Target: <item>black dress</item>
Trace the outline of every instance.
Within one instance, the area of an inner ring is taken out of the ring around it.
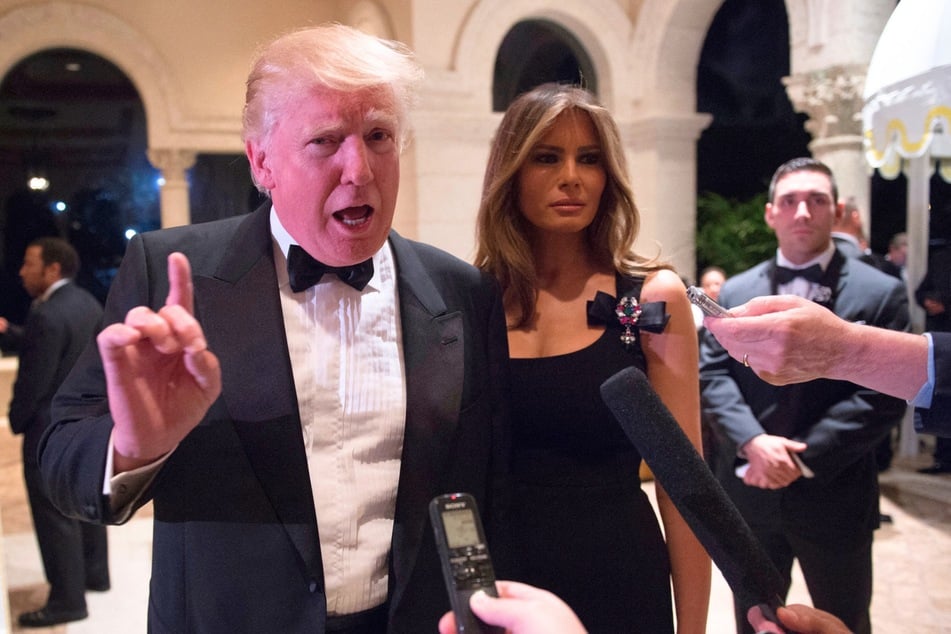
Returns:
[[[567,602],[591,634],[646,633],[650,634],[674,632],[668,553],[655,513],[639,482],[640,456],[600,398],[600,384],[620,370],[633,364],[645,371],[646,363],[638,341],[628,347],[619,340],[622,329],[609,326],[597,341],[580,351],[549,357],[511,360],[513,431],[513,505],[507,526],[508,544],[520,565],[517,579],[551,591]],[[621,280],[633,286],[625,295],[638,297],[641,281]]]

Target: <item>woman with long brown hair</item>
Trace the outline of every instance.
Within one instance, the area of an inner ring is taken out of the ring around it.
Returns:
[[[697,338],[683,284],[672,268],[633,252],[639,224],[618,129],[611,115],[584,89],[547,83],[517,98],[508,109],[492,144],[479,214],[476,265],[497,277],[503,289],[510,347],[511,403],[514,424],[512,508],[506,544],[523,564],[518,579],[554,592],[574,608],[589,632],[674,632],[670,582],[672,578],[678,633],[704,633],[710,586],[709,558],[660,487],[656,487],[664,533],[639,482],[640,457],[600,398],[601,382],[628,365],[639,366],[695,445],[700,446]]]

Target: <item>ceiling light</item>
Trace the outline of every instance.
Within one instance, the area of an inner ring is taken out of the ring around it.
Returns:
[[[31,176],[28,180],[28,186],[30,190],[37,191],[47,191],[50,185],[50,181],[46,178],[42,176]]]

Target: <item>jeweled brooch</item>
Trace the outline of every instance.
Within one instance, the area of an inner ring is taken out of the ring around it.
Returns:
[[[632,327],[636,326],[642,313],[642,309],[637,300],[631,297],[622,297],[619,301],[615,310],[619,321],[625,330],[620,337],[621,342],[627,346],[633,344],[636,340],[636,336],[632,331]]]

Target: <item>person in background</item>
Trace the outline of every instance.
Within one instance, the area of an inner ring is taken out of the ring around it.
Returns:
[[[60,238],[44,237],[32,241],[26,249],[20,273],[23,286],[34,301],[22,329],[2,321],[0,331],[4,339],[17,339],[14,348],[19,349],[19,365],[8,416],[11,432],[23,435],[22,454],[23,471],[31,514],[46,578],[50,586],[46,604],[41,608],[20,614],[17,619],[19,626],[27,628],[50,627],[63,623],[85,619],[88,615],[85,594],[86,590],[105,591],[110,588],[107,535],[105,526],[88,524],[66,516],[55,507],[41,478],[36,450],[50,423],[50,404],[55,393],[87,345],[93,341],[100,324],[103,308],[90,293],[73,282],[79,267],[79,258],[72,246]]]
[[[900,232],[893,235],[889,242],[888,251],[884,257],[904,272],[907,260],[908,240],[907,232]]]
[[[718,446],[717,431],[705,412],[701,409],[701,425],[703,456],[710,469],[715,472],[717,459],[719,451]],[[714,301],[718,301],[721,288],[726,279],[725,271],[721,267],[715,266],[708,266],[702,270],[699,280],[701,289]],[[697,305],[691,304],[696,327],[699,334],[703,327],[703,313]]]
[[[590,632],[672,632],[674,628],[670,589],[672,578],[678,632],[704,632],[710,585],[710,560],[661,487],[656,488],[666,542],[638,477],[641,458],[599,396],[601,382],[630,364],[646,370],[650,382],[699,450],[699,394],[686,395],[680,386],[697,380],[697,339],[683,283],[675,272],[631,251],[640,225],[617,127],[609,113],[585,89],[547,83],[519,96],[507,109],[491,147],[477,223],[476,265],[498,279],[503,291],[510,355],[510,405],[513,427],[511,509],[504,539],[522,566],[514,579],[551,590],[571,604]]]
[[[726,278],[725,272],[721,267],[715,266],[708,266],[703,269],[699,278],[699,284],[704,293],[715,301],[717,301],[721,287]],[[699,307],[691,304],[695,325],[698,331],[703,327],[703,314]]]
[[[932,245],[929,254],[927,272],[915,292],[915,299],[925,312],[925,329],[930,332],[951,332],[951,244]],[[938,436],[935,440],[931,465],[918,469],[919,473],[930,475],[951,473],[951,438]]]
[[[718,300],[721,288],[726,279],[725,271],[721,267],[715,266],[708,266],[702,272],[700,278],[700,285],[705,294],[715,301]]]
[[[861,258],[866,255],[869,251],[860,213],[853,196],[837,201],[842,210],[832,225],[831,237],[838,251],[847,257]]]
[[[0,348],[6,354],[13,354],[19,352],[19,347],[22,343],[23,333],[23,326],[9,321],[6,317],[0,317]]]
[[[855,258],[903,281],[901,269],[883,256],[873,252],[869,247],[863,226],[862,218],[853,195],[839,201],[842,213],[833,224],[831,235],[837,250],[846,257]],[[899,430],[897,425],[895,430],[882,439],[875,451],[876,460],[880,473],[890,468],[894,453],[893,444],[893,434]],[[880,520],[888,523],[892,522],[891,516],[882,513]]]
[[[900,266],[892,262],[886,257],[874,252],[870,247],[863,225],[862,218],[854,197],[850,196],[838,202],[843,212],[834,224],[831,235],[836,247],[844,256],[856,258],[894,277],[902,279]]]
[[[53,425],[40,450],[41,468],[56,503],[71,516],[102,523],[123,523],[146,502],[153,501],[153,549],[148,621],[150,632],[373,634],[433,631],[449,606],[428,514],[428,502],[438,494],[466,490],[476,497],[491,535],[495,491],[501,491],[507,432],[502,389],[507,355],[501,297],[494,279],[445,252],[405,239],[391,230],[398,190],[400,153],[409,139],[409,110],[423,72],[405,47],[336,23],[286,33],[263,48],[248,76],[243,135],[254,180],[270,199],[255,211],[229,219],[140,234],[130,242],[106,304],[106,326],[54,400]]]
[[[870,631],[869,609],[872,593],[872,536],[880,521],[877,465],[874,449],[904,415],[905,403],[846,382],[819,381],[778,388],[761,381],[742,358],[738,363],[709,332],[703,332],[701,347],[701,384],[704,409],[720,431],[717,438],[731,441],[717,459],[717,477],[789,585],[793,560],[799,562],[815,607],[833,613],[859,634]],[[898,330],[907,329],[909,319],[903,283],[854,258],[846,258],[834,246],[830,232],[841,212],[834,177],[826,165],[811,158],[796,158],[778,167],[770,184],[764,218],[779,240],[776,256],[730,278],[721,289],[720,302],[727,310],[760,295],[796,294],[828,307],[845,319]],[[736,619],[739,633],[751,631],[738,605]]]

